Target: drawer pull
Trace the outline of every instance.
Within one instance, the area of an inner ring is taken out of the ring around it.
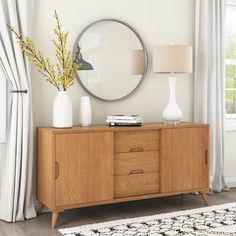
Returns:
[[[205,150],[205,164],[208,165],[208,150]]]
[[[136,169],[138,170],[131,170],[129,174],[131,175],[132,174],[140,174],[145,172],[141,169]]]
[[[59,163],[57,162],[55,162],[55,178],[56,180],[59,176]]]
[[[136,148],[132,148],[128,151],[131,152],[143,152],[144,151],[142,147],[134,147]]]

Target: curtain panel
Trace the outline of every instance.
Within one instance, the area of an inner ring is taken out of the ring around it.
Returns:
[[[0,0],[0,66],[9,84],[11,90],[27,90],[27,93],[13,93],[11,100],[10,115],[8,121],[7,139],[6,148],[6,154],[2,162],[2,169],[0,185],[0,219],[4,220],[8,222],[13,222],[31,218],[36,216],[33,198],[33,135],[32,102],[30,78],[30,68],[22,53],[20,48],[16,41],[15,37],[8,31],[7,24],[13,27],[24,36],[31,35],[31,29],[33,9],[33,5],[34,1],[30,0]]]
[[[224,35],[225,13],[225,0],[196,0],[195,41],[195,70],[194,93],[194,121],[208,123],[210,124],[210,142],[211,164],[211,177],[210,181],[212,190],[218,192],[224,189],[227,189],[224,178],[223,172],[224,168],[225,148],[225,102],[224,87],[225,79],[224,48]]]

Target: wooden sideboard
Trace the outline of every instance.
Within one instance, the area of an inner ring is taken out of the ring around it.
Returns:
[[[147,123],[139,127],[112,127],[101,125],[86,127],[75,127],[68,129],[59,129],[44,127],[37,128],[37,190],[38,200],[52,211],[52,228],[55,228],[59,212],[67,209],[129,201],[195,192],[199,192],[205,203],[207,204],[206,192],[209,188],[209,126],[205,124],[183,123],[175,125],[167,125],[159,123]]]

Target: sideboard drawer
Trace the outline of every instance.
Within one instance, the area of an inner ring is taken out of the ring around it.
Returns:
[[[114,152],[116,153],[129,152],[135,152],[150,151],[159,150],[159,131],[157,130],[147,130],[143,131],[129,131],[115,132],[114,135]]]
[[[146,152],[141,152],[119,153],[115,154],[114,163],[114,175],[125,175],[142,173],[155,172],[159,171],[159,151],[148,151]]]
[[[159,172],[153,172],[151,173],[135,174],[120,176],[115,176],[114,183],[114,197],[116,198],[132,196],[145,195],[145,194],[158,193],[159,191]]]

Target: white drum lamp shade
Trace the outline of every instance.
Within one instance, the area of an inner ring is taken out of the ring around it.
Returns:
[[[131,53],[131,74],[136,75],[143,75],[145,66],[145,55],[144,50],[132,50]]]
[[[161,46],[154,49],[153,54],[153,72],[158,73],[170,73],[169,80],[170,94],[169,101],[167,106],[163,112],[163,119],[168,123],[175,123],[180,121],[182,117],[182,113],[178,106],[176,102],[175,93],[176,77],[173,75],[176,73],[192,73],[192,47],[183,45],[168,45],[166,46]]]
[[[192,47],[190,46],[176,45],[170,45],[166,46],[161,46],[154,49],[153,56],[153,72],[162,73],[192,73]]]

